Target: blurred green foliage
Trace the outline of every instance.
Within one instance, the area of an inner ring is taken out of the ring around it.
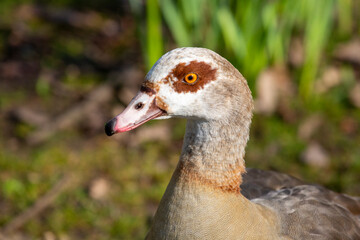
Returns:
[[[159,19],[159,8],[163,17],[163,21],[168,28],[177,46],[198,46],[208,48],[221,53],[228,59],[246,76],[252,86],[255,79],[260,71],[270,65],[278,64],[283,65],[287,63],[291,39],[297,36],[302,38],[305,48],[305,60],[299,71],[302,73],[298,76],[300,96],[306,99],[312,96],[314,80],[321,66],[321,57],[338,39],[333,36],[338,36],[342,39],[351,37],[353,33],[353,28],[360,20],[354,9],[359,8],[359,2],[352,0],[324,0],[314,1],[310,0],[298,1],[283,0],[271,1],[255,0],[251,1],[241,0],[229,0],[225,1],[213,0],[208,1],[202,0],[189,1],[185,0],[172,1],[164,0],[159,0],[159,6],[153,1],[148,1],[147,7],[147,37],[141,38],[146,49],[144,53],[147,59],[147,66],[149,70],[156,60],[164,53],[164,49],[168,49],[168,40],[159,38],[163,24]],[[135,1],[132,5],[133,9],[138,9],[142,1]],[[360,35],[360,29],[354,30]],[[336,21],[338,26],[333,27]]]

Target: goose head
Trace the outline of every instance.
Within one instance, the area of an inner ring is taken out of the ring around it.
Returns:
[[[243,124],[248,125],[250,124],[252,106],[252,97],[246,81],[238,71],[227,60],[211,50],[200,48],[187,47],[175,49],[162,56],[154,65],[148,73],[139,91],[123,112],[108,122],[105,126],[105,131],[108,136],[116,133],[128,131],[135,128],[152,119],[162,119],[176,117],[203,121],[229,123],[235,119],[242,119]]]

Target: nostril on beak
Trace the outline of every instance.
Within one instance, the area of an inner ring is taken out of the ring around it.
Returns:
[[[137,110],[141,110],[139,109],[143,108],[144,104],[141,102],[138,103],[133,107]]]
[[[113,135],[115,133],[114,129],[117,122],[117,120],[118,119],[114,118],[113,119],[106,123],[105,128],[105,133],[109,136]]]

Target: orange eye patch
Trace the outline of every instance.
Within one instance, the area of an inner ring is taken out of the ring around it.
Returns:
[[[169,81],[173,81],[173,86],[175,91],[179,93],[184,92],[184,93],[191,92],[196,92],[210,82],[215,80],[216,78],[217,69],[204,62],[192,61],[189,63],[180,63],[175,66],[171,71],[168,76],[164,77]],[[198,77],[193,83],[188,83],[185,77],[190,75],[188,74],[194,74]]]
[[[198,79],[198,78],[197,74],[193,73],[190,73],[186,75],[184,79],[186,83],[190,84],[194,84]]]

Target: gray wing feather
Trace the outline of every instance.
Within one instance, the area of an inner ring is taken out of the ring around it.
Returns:
[[[360,220],[359,216],[360,210],[360,198],[337,193],[320,186],[306,184],[300,180],[287,175],[271,171],[266,171],[255,169],[248,169],[248,173],[244,176],[243,183],[241,186],[243,195],[254,202],[268,207],[277,213],[282,227],[281,231],[284,236],[294,239],[325,239],[339,239],[350,240],[360,239]]]

